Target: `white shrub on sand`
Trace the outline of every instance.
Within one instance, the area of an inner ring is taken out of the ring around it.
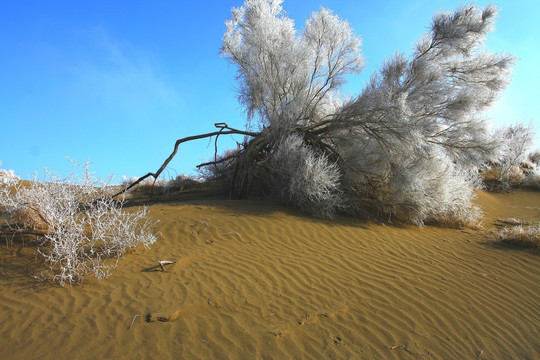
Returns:
[[[498,181],[494,186],[506,191],[513,187],[520,186],[526,181],[527,175],[523,170],[534,163],[528,160],[530,157],[528,151],[533,142],[533,131],[532,127],[521,124],[517,124],[509,127],[499,129],[495,131],[493,137],[498,140],[499,145],[493,153],[491,159],[491,165],[485,173],[494,180]]]
[[[536,226],[529,226],[525,227],[521,225],[512,227],[506,227],[499,231],[499,239],[505,242],[517,245],[529,247],[540,247],[540,223]]]
[[[272,160],[271,167],[279,168],[281,172],[273,174],[275,190],[280,196],[282,201],[298,207],[316,216],[330,218],[334,216],[337,210],[345,209],[345,200],[341,189],[340,172],[337,164],[330,162],[328,158],[323,156],[317,156],[311,148],[304,144],[302,139],[299,135],[293,134],[279,142],[277,151]]]
[[[79,283],[88,275],[92,275],[99,279],[109,277],[111,269],[116,267],[118,262],[127,251],[141,245],[147,247],[156,241],[156,236],[151,233],[152,222],[147,218],[147,211],[144,207],[133,211],[122,210],[124,199],[112,199],[109,184],[93,176],[88,170],[88,164],[82,165],[84,172],[81,176],[72,174],[64,180],[47,171],[43,182],[35,179],[25,186],[21,182],[11,189],[5,186],[0,187],[0,205],[11,220],[9,232],[13,234],[20,233],[33,235],[38,244],[38,252],[50,268],[36,277],[40,279],[51,279],[61,285]]]
[[[540,189],[540,169],[538,168],[534,168],[527,173],[524,180],[523,179],[523,184],[534,188]]]

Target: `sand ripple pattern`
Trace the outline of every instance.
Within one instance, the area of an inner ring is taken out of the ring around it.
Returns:
[[[91,280],[79,287],[58,288],[29,279],[30,267],[34,266],[30,249],[8,256],[4,247],[0,264],[0,345],[3,359],[39,358],[44,359],[324,359],[540,359],[540,253],[496,244],[494,234],[496,217],[523,217],[531,221],[540,221],[540,193],[481,194],[479,201],[487,213],[485,230],[464,230],[429,227],[422,229],[399,225],[370,223],[347,218],[321,222],[267,202],[237,201],[197,201],[155,204],[150,207],[151,215],[159,220],[160,239],[151,249],[129,254],[111,278],[100,282]],[[161,272],[156,260],[165,260],[176,261]],[[146,322],[148,316],[157,321]]]

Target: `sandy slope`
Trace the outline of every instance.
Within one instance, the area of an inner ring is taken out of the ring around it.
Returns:
[[[486,211],[485,227],[482,231],[385,225],[339,217],[334,222],[316,220],[268,202],[175,199],[150,205],[151,216],[159,220],[160,239],[151,249],[128,255],[110,279],[99,281],[87,280],[83,286],[62,288],[35,282],[30,275],[39,271],[31,247],[22,248],[10,256],[2,246],[0,254],[0,359],[213,359],[323,359],[540,359],[540,252],[501,245],[496,242],[495,219],[505,217],[517,217],[540,222],[540,195],[539,191],[508,194],[480,194],[479,202]],[[157,265],[157,259],[177,261],[162,272]],[[149,313],[152,318],[173,316],[170,322],[145,322]]]

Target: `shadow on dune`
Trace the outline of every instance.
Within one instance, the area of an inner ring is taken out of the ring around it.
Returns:
[[[507,251],[516,251],[528,253],[536,256],[540,256],[540,248],[536,248],[520,245],[508,243],[502,241],[494,240],[487,240],[481,244],[496,250]]]
[[[303,212],[299,209],[292,208],[282,204],[276,199],[270,197],[249,199],[235,200],[230,199],[226,196],[220,194],[220,188],[218,184],[201,184],[200,186],[168,194],[158,193],[159,189],[152,194],[148,189],[143,191],[137,190],[133,191],[124,204],[124,208],[128,209],[131,207],[163,205],[171,206],[178,205],[208,206],[230,212],[232,216],[240,216],[244,215],[259,216],[265,217],[277,212],[284,213],[289,216],[313,223],[322,223],[329,226],[335,225],[357,227],[365,228],[367,224],[371,223],[382,224],[396,228],[406,228],[410,226],[396,221],[387,219],[383,219],[378,215],[376,210],[371,209],[367,209],[355,216],[344,214],[340,214],[333,219],[321,219]]]
[[[57,286],[48,281],[39,281],[34,277],[46,269],[43,263],[38,260],[37,253],[37,246],[27,241],[24,242],[16,239],[9,243],[4,243],[2,238],[2,244],[0,247],[0,288],[9,287],[14,287],[21,290],[26,289],[30,289],[34,291],[39,291],[52,286]]]

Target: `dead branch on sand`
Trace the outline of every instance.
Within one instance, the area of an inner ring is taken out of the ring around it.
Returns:
[[[158,260],[159,267],[160,267],[163,273],[165,271],[165,267],[163,266],[175,263],[174,261],[162,260]]]
[[[141,314],[137,314],[135,315],[134,316],[131,323],[129,327],[127,327],[127,331],[128,330],[132,328],[137,317],[143,316]]]
[[[405,346],[407,345],[393,345],[395,346],[388,347],[384,346],[388,349],[391,350],[393,350],[401,348],[408,352],[410,354],[414,354]]]

